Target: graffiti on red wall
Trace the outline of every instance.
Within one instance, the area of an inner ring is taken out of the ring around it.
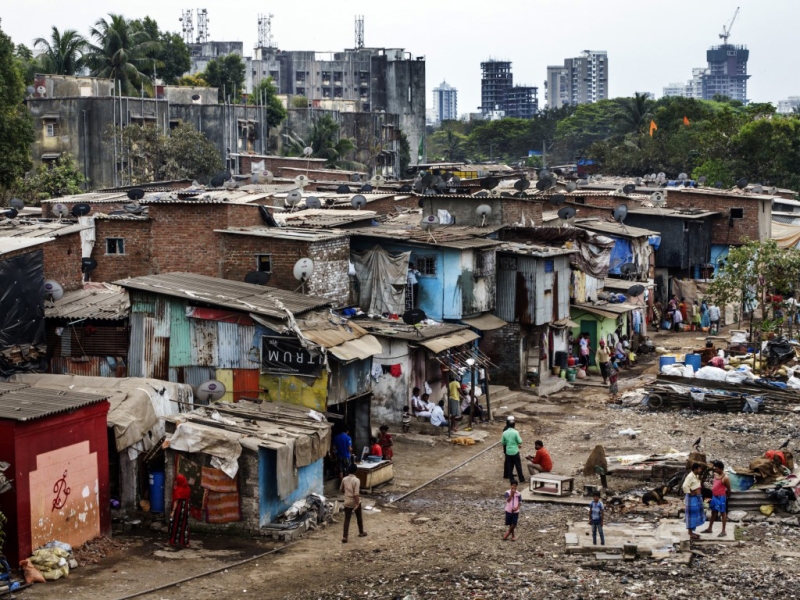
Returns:
[[[53,492],[57,496],[53,499],[51,512],[55,510],[58,510],[64,507],[71,490],[67,485],[66,479],[67,475],[67,470],[65,470],[62,477],[54,483]]]

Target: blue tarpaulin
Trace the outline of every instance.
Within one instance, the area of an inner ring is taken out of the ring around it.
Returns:
[[[620,265],[627,263],[633,263],[634,259],[632,246],[630,241],[626,239],[616,238],[612,238],[616,242],[612,249],[609,264],[609,274],[620,274]]]
[[[648,236],[648,243],[652,246],[654,250],[658,250],[661,243],[661,236],[659,235],[650,235],[652,236]]]

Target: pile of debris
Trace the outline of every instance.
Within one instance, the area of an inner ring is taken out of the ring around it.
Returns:
[[[73,554],[80,564],[98,564],[99,560],[111,554],[116,553],[129,547],[129,544],[112,540],[105,536],[101,536],[86,542],[81,546],[74,549]]]
[[[283,541],[289,541],[293,540],[309,530],[314,530],[333,520],[334,505],[326,500],[324,496],[317,494],[311,494],[304,499],[297,501],[274,522],[260,527],[263,532]]]

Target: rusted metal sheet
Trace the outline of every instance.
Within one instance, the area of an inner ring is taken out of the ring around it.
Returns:
[[[100,322],[80,324],[63,328],[60,337],[56,332],[57,328],[48,324],[47,333],[48,350],[51,356],[126,356],[128,352],[129,332],[126,322],[120,326],[110,326],[106,323]]]
[[[151,377],[162,380],[167,380],[169,371],[169,338],[161,337],[154,337],[153,342],[153,363]]]
[[[156,295],[148,292],[134,291],[130,291],[131,311],[133,313],[141,313],[153,316],[155,312]]]
[[[170,337],[170,308],[171,304],[170,299],[164,296],[159,296],[156,298],[154,315],[155,323],[154,335],[157,337],[162,337],[166,338]]]
[[[496,296],[496,312],[497,316],[506,321],[513,322],[517,321],[515,311],[516,289],[516,271],[517,259],[509,257],[502,257],[498,260],[497,283],[497,289],[502,291]]]
[[[169,381],[177,383],[182,383],[194,386],[198,386],[204,382],[215,378],[215,369],[212,367],[186,366],[180,366],[178,367],[170,367],[169,372]]]
[[[155,348],[154,350],[155,338],[154,334],[155,326],[155,318],[148,316],[144,316],[142,321],[143,335],[143,356],[142,365],[143,377],[153,377],[154,367],[154,360]]]
[[[241,398],[267,398],[268,396],[262,393],[259,383],[260,373],[259,369],[240,369],[233,369],[233,396],[234,402],[238,402]]]
[[[78,359],[67,357],[50,358],[48,372],[52,374],[108,377],[127,377],[127,366],[124,357],[102,357],[95,356],[82,359]]]
[[[216,366],[220,368],[229,369],[235,369],[240,367],[239,325],[233,323],[219,322],[215,322],[217,329],[217,342],[216,346],[217,358]]]
[[[261,336],[256,336],[256,327],[239,325],[238,329],[239,345],[240,368],[247,369],[260,369],[261,365],[260,358],[260,344]]]
[[[370,392],[372,388],[370,377],[371,360],[357,360],[345,363],[331,358],[330,363],[331,371],[328,404],[333,405],[341,403],[350,398],[356,397]]]
[[[133,312],[130,317],[131,323],[131,331],[128,355],[128,372],[130,377],[144,377],[144,358],[145,336],[144,325],[145,315],[142,313]]]
[[[170,367],[187,367],[192,365],[191,336],[191,330],[190,321],[185,315],[186,310],[185,301],[172,298],[170,308],[170,331],[169,354],[169,363]]]
[[[217,354],[217,338],[218,334],[217,323],[213,321],[209,321],[194,319],[190,320],[192,365],[199,366],[217,366],[218,361]]]

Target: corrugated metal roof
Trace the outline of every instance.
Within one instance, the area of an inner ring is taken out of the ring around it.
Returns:
[[[45,318],[73,319],[91,319],[118,320],[127,318],[130,313],[130,304],[128,291],[120,287],[109,284],[101,284],[102,287],[97,287],[69,292],[65,293],[61,299],[45,305]]]
[[[463,319],[464,323],[472,327],[482,331],[488,331],[502,328],[509,323],[492,314],[487,312],[477,317],[468,319]]]
[[[376,217],[377,213],[373,211],[364,210],[360,211],[356,210],[305,209],[291,213],[281,213],[277,212],[273,214],[274,219],[280,224],[296,227],[335,227],[339,225],[344,225],[365,220],[370,220]]]
[[[348,236],[349,232],[328,229],[324,230],[298,228],[292,227],[263,227],[253,226],[255,227],[219,229],[213,231],[220,233],[255,236],[259,237],[309,242],[322,241],[343,238]]]
[[[652,231],[647,229],[628,226],[623,225],[617,222],[602,221],[598,219],[577,219],[574,226],[596,232],[601,232],[626,237],[648,237],[652,235],[660,235],[660,232]]]
[[[37,246],[45,243],[54,241],[56,239],[52,237],[22,238],[0,238],[0,255],[18,250]]]
[[[66,204],[79,203],[86,203],[90,204],[99,203],[117,203],[121,201],[130,202],[127,196],[126,192],[90,192],[90,193],[67,196],[54,199],[42,200],[42,204],[51,204],[62,203]]]
[[[318,308],[329,307],[334,303],[329,299],[300,294],[275,288],[187,273],[168,273],[120,280],[114,283],[122,287],[187,299],[194,302],[229,308],[262,315],[282,320],[287,318],[287,310],[294,314],[301,314]]]
[[[372,237],[392,240],[396,242],[422,245],[447,247],[456,249],[485,248],[496,246],[501,243],[497,241],[475,236],[462,230],[475,228],[442,227],[433,231],[432,235],[418,227],[414,229],[407,229],[382,225],[368,228],[355,228],[347,230],[351,235],[358,236]],[[487,228],[484,235],[487,235],[493,231]]]
[[[174,191],[167,193],[148,193],[138,202],[143,205],[159,204],[247,204],[270,197],[265,193],[253,193],[236,189],[222,189],[220,190],[200,190]]]
[[[7,419],[21,421],[28,421],[59,413],[65,412],[106,400],[109,396],[43,388],[35,388],[25,385],[24,387],[16,390],[0,393],[0,419]]]
[[[416,341],[436,338],[468,329],[468,325],[443,323],[432,325],[421,324],[417,326],[407,325],[401,321],[381,319],[379,320],[363,318],[357,320],[358,325],[374,335]],[[357,321],[350,321],[351,325]]]
[[[341,361],[349,361],[358,359],[362,360],[381,353],[382,347],[379,341],[373,335],[366,335],[356,340],[351,340],[339,345],[330,348],[329,352]]]
[[[0,381],[0,395],[13,391],[29,387],[29,384],[6,382]]]
[[[632,214],[667,217],[672,218],[695,219],[701,219],[721,214],[719,212],[711,211],[697,210],[693,212],[686,212],[690,209],[651,208],[642,207],[633,209],[629,208],[628,213]]]
[[[445,336],[420,342],[432,352],[437,354],[447,349],[465,344],[481,337],[471,330],[465,330]]]
[[[70,221],[37,221],[26,221],[16,225],[8,225],[0,226],[0,237],[5,238],[33,238],[50,237],[54,238],[92,228],[93,226],[89,224],[84,225]]]

